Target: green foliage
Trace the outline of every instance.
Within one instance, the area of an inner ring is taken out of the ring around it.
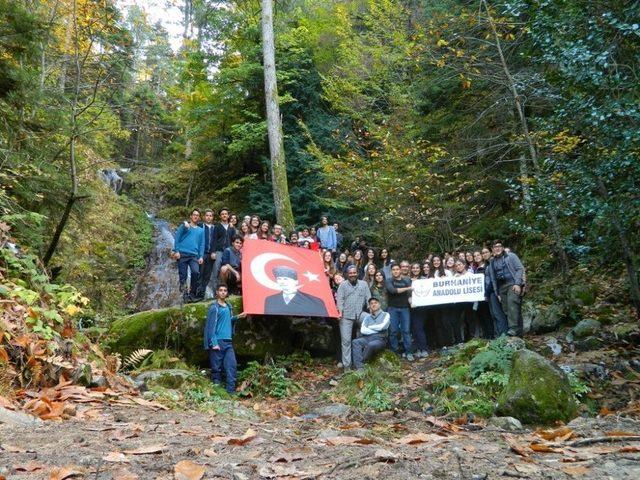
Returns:
[[[458,414],[464,414],[470,412],[485,417],[490,416],[493,412],[497,398],[508,382],[514,350],[508,345],[505,336],[490,342],[478,339],[472,340],[452,351],[448,356],[443,358],[443,365],[439,368],[436,382],[421,395],[421,403],[434,406],[436,410],[445,413],[454,412]]]
[[[378,412],[389,410],[393,407],[395,401],[394,396],[400,391],[402,380],[401,367],[395,354],[389,351],[385,351],[374,361],[365,365],[364,369],[347,372],[340,380],[335,392],[338,397],[350,405],[364,411],[370,410]]]
[[[291,380],[287,375],[287,369],[276,361],[269,359],[263,364],[253,361],[249,362],[246,367],[239,375],[239,381],[241,385],[241,393],[259,397],[263,396],[284,399],[302,388]]]
[[[570,370],[566,373],[570,383],[572,391],[577,401],[582,402],[587,400],[586,395],[591,392],[591,388],[585,383],[575,371]]]
[[[182,369],[184,370],[189,368],[186,364],[175,351],[166,349],[162,350],[153,351],[150,355],[145,355],[143,359],[135,369],[135,371],[140,372],[151,370],[172,369]]]

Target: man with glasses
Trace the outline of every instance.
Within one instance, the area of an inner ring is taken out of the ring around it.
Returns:
[[[507,333],[508,325],[506,316],[498,299],[498,294],[494,291],[491,279],[491,267],[492,257],[491,250],[487,247],[483,247],[481,254],[486,266],[484,271],[485,275],[485,294],[493,323],[494,334],[496,338]]]
[[[517,255],[511,252],[506,252],[502,243],[500,240],[493,240],[492,247],[493,259],[490,265],[489,273],[493,290],[497,295],[503,310],[507,318],[508,328],[507,335],[512,336],[521,336],[523,332],[523,327],[521,311],[522,296],[525,276],[524,267]]]

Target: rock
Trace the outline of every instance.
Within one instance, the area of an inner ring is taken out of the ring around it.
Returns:
[[[4,407],[0,406],[0,424],[5,424],[13,426],[26,427],[31,427],[40,425],[44,422],[36,417],[26,413],[20,411],[16,411],[10,410]]]
[[[351,411],[351,407],[347,405],[339,403],[328,405],[319,408],[314,411],[318,416],[323,417],[346,417]]]
[[[550,336],[545,343],[544,352],[546,354],[557,356],[562,353],[562,346],[558,342],[556,338]]]
[[[619,323],[611,326],[611,333],[615,336],[616,340],[624,340],[628,341],[634,338],[640,337],[640,326],[636,323]]]
[[[173,307],[142,312],[118,319],[112,323],[106,344],[111,351],[120,353],[124,358],[135,350],[142,348],[157,350],[168,348],[177,351],[188,364],[208,366],[207,352],[203,349],[202,340],[206,314],[211,302],[201,302],[178,307]],[[334,353],[338,347],[332,333],[331,325],[322,323],[316,319],[305,319],[276,316],[253,316],[237,322],[234,339],[234,346],[237,357],[262,360],[267,354],[273,357],[292,353],[303,348],[317,355],[325,355]],[[233,296],[228,299],[236,313],[242,311],[242,297]]]
[[[104,387],[108,386],[107,379],[103,376],[96,376],[98,377],[93,377],[92,382],[90,386],[95,388],[96,387]]]
[[[71,379],[73,383],[87,387],[91,386],[93,382],[91,365],[87,363],[79,365],[72,373]]]
[[[257,421],[260,417],[255,411],[244,406],[240,403],[234,400],[226,400],[220,399],[216,401],[215,411],[217,416],[224,414],[237,419],[252,421]]]
[[[136,376],[135,383],[138,388],[147,389],[151,386],[161,386],[167,388],[171,388],[175,389],[180,387],[188,377],[195,375],[191,371],[179,369],[163,369],[161,370],[155,370],[145,371]]]
[[[590,336],[581,340],[575,341],[575,345],[577,349],[581,351],[585,351],[596,350],[602,347],[603,341],[599,338],[594,336]]]
[[[506,417],[497,417],[493,416],[488,420],[487,424],[501,429],[507,431],[519,431],[523,429],[521,422],[517,419],[512,417],[504,416]]]
[[[508,383],[498,399],[497,413],[506,416],[512,416],[525,423],[550,423],[558,420],[567,421],[575,416],[577,407],[568,378],[563,371],[554,364],[537,353],[525,349],[519,351],[514,354],[511,372]]]
[[[606,436],[606,432],[617,431],[625,431],[640,435],[640,420],[614,415],[608,415],[608,416],[596,418],[578,417],[569,422],[567,426],[572,429],[577,436],[584,437],[593,437]]]
[[[526,349],[526,345],[525,341],[521,338],[517,337],[506,337],[506,343],[508,347],[515,351],[519,351],[525,349]]]
[[[561,323],[563,314],[562,309],[559,305],[555,304],[547,305],[537,305],[530,301],[523,304],[522,313],[524,330],[534,333],[546,333],[554,331],[558,329]]]
[[[572,342],[577,339],[581,339],[593,335],[601,330],[602,327],[600,322],[596,320],[592,319],[584,319],[574,326],[573,328],[567,336],[567,341]]]
[[[607,378],[608,374],[604,364],[584,363],[569,365],[561,365],[560,368],[564,371],[572,371],[583,375],[590,376],[594,376],[597,378],[602,380]]]

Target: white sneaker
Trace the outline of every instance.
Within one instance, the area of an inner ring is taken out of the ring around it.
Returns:
[[[337,365],[338,368],[343,368],[343,363],[341,362],[340,361]]]
[[[406,355],[406,359],[411,362],[414,361],[414,356],[410,353]]]
[[[419,352],[418,351],[418,356],[419,356],[423,358],[429,357],[427,356],[429,355],[428,351],[424,350]]]
[[[403,357],[401,358],[407,358],[407,354],[403,352],[401,356]]]

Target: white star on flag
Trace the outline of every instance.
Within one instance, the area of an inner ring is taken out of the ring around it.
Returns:
[[[312,273],[309,271],[308,271],[303,274],[303,275],[307,277],[309,281],[309,282],[318,281],[319,283],[319,275]]]

